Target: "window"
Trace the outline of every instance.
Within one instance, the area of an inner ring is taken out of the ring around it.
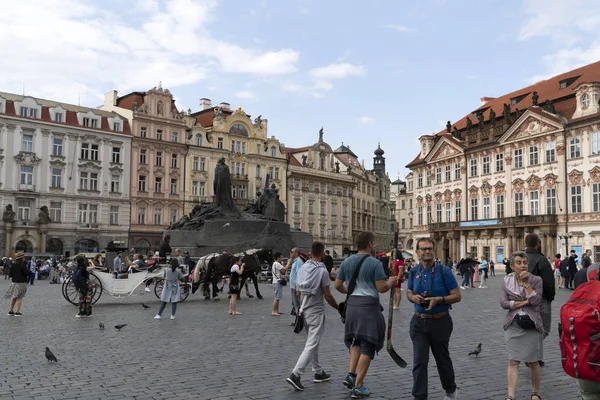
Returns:
[[[140,137],[143,138],[147,138],[147,127],[141,127],[140,130]]]
[[[202,135],[200,134],[196,134],[195,139],[195,145],[198,146],[202,146]]]
[[[162,209],[160,208],[155,208],[154,217],[154,224],[157,225],[161,225],[162,221]]]
[[[326,203],[325,201],[321,201],[320,204],[320,213],[321,215],[325,215],[326,213]]]
[[[261,153],[261,145],[260,143],[256,145],[256,153],[260,155]]]
[[[522,216],[523,214],[523,194],[522,192],[518,192],[514,194],[515,202],[515,216]]]
[[[26,107],[20,107],[20,116],[23,117],[27,117],[28,113],[28,110],[30,110]]]
[[[538,165],[539,163],[538,150],[537,146],[533,145],[535,146],[529,146],[529,165]]]
[[[146,208],[144,207],[139,207],[138,210],[138,224],[140,224],[142,225],[146,223]]]
[[[471,205],[470,210],[471,220],[477,220],[478,218],[478,199],[471,199]]]
[[[199,196],[199,181],[192,181],[192,196],[196,197]]]
[[[457,180],[461,179],[461,170],[460,163],[455,163],[454,166],[454,179]]]
[[[281,168],[277,167],[275,169],[274,179],[277,180],[281,179],[280,178],[280,169]],[[243,170],[242,173],[244,176]]]
[[[406,221],[403,217],[401,220],[401,229],[406,229]]]
[[[460,200],[456,200],[455,203],[455,220],[456,222],[460,222],[461,220],[461,202]]]
[[[79,205],[78,222],[85,227],[91,227],[97,224],[98,205],[92,204],[85,204],[83,203]]]
[[[200,182],[200,190],[199,195],[203,197],[206,196],[206,183],[204,182]]]
[[[513,167],[516,168],[522,168],[523,166],[523,153],[522,149],[516,149],[515,151],[514,149]]]
[[[21,185],[32,185],[33,183],[33,166],[24,166],[24,164],[21,168],[20,177],[20,181]]]
[[[483,219],[486,220],[491,218],[491,212],[490,197],[484,197],[483,200]]]
[[[143,192],[147,191],[146,190],[146,176],[139,176],[138,181],[138,191]]]
[[[450,165],[446,165],[445,168],[445,181],[447,182],[451,181],[451,167]]]
[[[156,139],[159,140],[163,140],[163,130],[161,129],[157,129],[156,134]]]
[[[156,154],[155,158],[155,162],[156,166],[162,166],[162,151],[157,151]]]
[[[98,191],[98,173],[90,173],[90,190],[93,191]]]
[[[577,158],[581,157],[580,138],[581,137],[577,136],[569,139],[570,147],[570,158]]]
[[[593,183],[592,186],[592,211],[595,212],[599,212],[600,210],[600,184],[598,183]]]
[[[556,144],[555,140],[550,142],[546,143],[545,158],[545,162],[548,163],[554,162],[556,159]]]
[[[331,208],[331,215],[333,216],[337,216],[337,205],[336,203],[332,203]]]
[[[170,212],[170,223],[172,223],[176,222],[178,218],[176,217],[178,216],[177,209],[171,209]]]
[[[240,185],[238,185],[238,194],[240,199],[245,199],[246,197],[246,185],[242,184]]]
[[[62,221],[62,203],[60,202],[50,202],[49,210],[50,214],[50,217],[52,221],[58,223]]]
[[[242,163],[241,166],[241,173],[244,177],[246,174],[245,175],[246,170],[246,163]],[[276,171],[276,179],[279,179],[279,169],[277,166]]]
[[[419,225],[423,225],[423,207],[417,207],[417,224]]]
[[[170,184],[170,194],[175,195],[177,194],[177,179],[171,179]]]
[[[98,161],[99,155],[99,145],[96,144],[82,143],[81,148],[81,159],[88,160]]]
[[[539,192],[537,191],[532,191],[529,193],[530,199],[530,215],[539,215]]]
[[[571,186],[571,212],[574,213],[581,213],[582,211],[582,189],[581,185],[576,185],[578,186]]]
[[[241,142],[241,152],[242,154],[246,154],[246,144],[245,142]]]
[[[426,208],[426,212],[427,224],[430,224],[432,221],[432,212],[431,205],[427,205]]]
[[[53,141],[53,146],[52,155],[55,156],[62,156],[63,154],[63,139],[55,138]]]
[[[64,114],[56,112],[58,113],[55,113],[55,122],[58,123],[62,123],[63,121],[63,115]]]
[[[446,202],[445,207],[445,211],[446,217],[445,221],[447,222],[451,222],[451,204],[450,202]]]
[[[98,161],[99,159],[99,145],[96,145],[92,144],[90,150],[90,159],[94,161]]]
[[[431,184],[431,174],[430,170],[427,170],[426,173],[426,186],[430,186]],[[363,191],[364,193],[364,190]]]
[[[504,155],[502,154],[497,154],[496,157],[496,172],[500,172],[504,171]]]
[[[553,188],[551,189],[547,189],[546,192],[546,213],[549,214],[556,214],[556,190],[557,189]]]
[[[200,157],[200,171],[206,171],[206,160],[203,156],[201,159]]]
[[[109,224],[112,225],[118,225],[119,207],[120,206],[110,206],[110,215]]]
[[[342,215],[343,217],[347,217],[348,215],[348,208],[347,204],[342,204]]]
[[[18,220],[23,221],[28,221],[30,220],[31,210],[31,201],[29,200],[18,200],[17,203],[17,216]]]
[[[442,204],[436,204],[436,221],[437,223],[441,223],[442,221]]]
[[[199,158],[198,156],[194,156],[193,158],[192,165],[192,170],[196,171],[199,170]]]
[[[23,135],[22,140],[22,144],[21,151],[26,152],[33,152],[33,135]]]
[[[437,167],[439,168],[436,168],[436,184],[438,184],[442,183],[442,176],[441,167]]]
[[[30,113],[29,113],[30,118],[37,118],[37,109],[30,109]]]
[[[51,187],[56,188],[62,188],[62,170],[59,168],[52,168],[51,171]]]
[[[120,147],[113,147],[112,150],[112,163],[121,163],[121,151]]]
[[[223,138],[221,137],[219,137],[217,143],[217,148],[219,149],[223,149]]]
[[[178,132],[173,131],[172,133],[172,137],[171,141],[175,143],[179,142],[178,141]]]
[[[262,166],[258,165],[256,167],[256,177],[261,177],[261,167]]]
[[[113,131],[119,131],[120,133],[121,129],[121,123],[119,122],[113,122]]]
[[[172,154],[171,163],[171,168],[178,168],[178,155],[174,153]]]
[[[115,174],[111,175],[111,192],[116,193],[120,193],[120,175],[113,175]]]
[[[497,195],[496,198],[496,217],[499,218],[504,218],[505,213],[504,210],[504,195]]]
[[[591,134],[592,150],[592,154],[597,155],[595,154],[600,154],[600,132],[595,132]]]
[[[470,175],[471,177],[476,176],[478,175],[477,166],[477,160],[475,159],[471,159],[470,162]]]
[[[82,172],[84,171],[80,172],[80,190],[88,190],[89,184],[89,176],[88,172]]]
[[[423,186],[423,174],[421,173],[420,172],[417,176],[417,186],[418,188],[422,188]]]
[[[85,127],[94,128],[98,128],[98,120],[94,118],[90,118],[84,117],[83,120],[83,126]]]
[[[489,174],[490,172],[490,157],[488,156],[486,156],[482,158],[482,168],[483,174]]]
[[[157,193],[162,193],[162,177],[155,177],[155,182],[154,191]]]
[[[139,159],[139,163],[142,164],[146,164],[147,149],[142,149],[140,150]]]
[[[276,147],[274,146],[273,145],[270,149],[270,156],[272,157],[276,157]]]

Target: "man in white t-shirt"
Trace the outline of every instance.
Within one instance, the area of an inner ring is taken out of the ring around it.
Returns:
[[[272,267],[272,283],[274,294],[274,299],[272,307],[272,316],[279,316],[283,314],[279,310],[279,304],[282,297],[284,284],[281,282],[286,282],[284,276],[287,271],[287,267],[283,267],[281,263],[283,259],[283,255],[279,252],[274,253],[274,261]]]

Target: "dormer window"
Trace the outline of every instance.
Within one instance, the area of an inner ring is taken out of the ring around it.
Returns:
[[[63,115],[64,114],[56,112],[58,113],[55,113],[55,122],[58,123],[62,123],[63,121]]]
[[[583,109],[587,109],[591,103],[591,99],[589,94],[585,93],[587,94],[583,94],[581,98],[581,104]]]
[[[85,127],[92,128],[96,128],[98,127],[98,123],[97,119],[86,117],[84,117],[83,120],[83,126]]]
[[[113,125],[113,131],[119,131],[120,133],[121,129],[121,123],[119,122],[114,122]]]
[[[23,117],[27,117],[28,115],[28,111],[30,110],[26,107],[21,107],[20,110],[20,116]]]
[[[578,79],[581,76],[575,76],[577,77],[573,77],[562,80],[559,83],[559,88],[562,89],[560,90],[565,89]]]
[[[528,95],[528,93],[510,99],[511,101],[511,106],[515,106],[516,105],[524,98]]]
[[[30,109],[29,116],[31,118],[37,118],[37,109]]]

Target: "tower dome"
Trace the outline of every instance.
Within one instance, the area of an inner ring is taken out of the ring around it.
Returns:
[[[375,156],[383,156],[384,154],[384,150],[382,149],[381,148],[379,143],[378,142],[378,147],[374,152]]]

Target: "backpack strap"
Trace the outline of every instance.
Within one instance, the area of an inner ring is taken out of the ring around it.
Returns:
[[[346,300],[346,305],[350,296],[354,290],[360,269],[364,261],[369,257],[370,257],[370,254],[366,254],[359,262],[350,281],[348,286]]]

